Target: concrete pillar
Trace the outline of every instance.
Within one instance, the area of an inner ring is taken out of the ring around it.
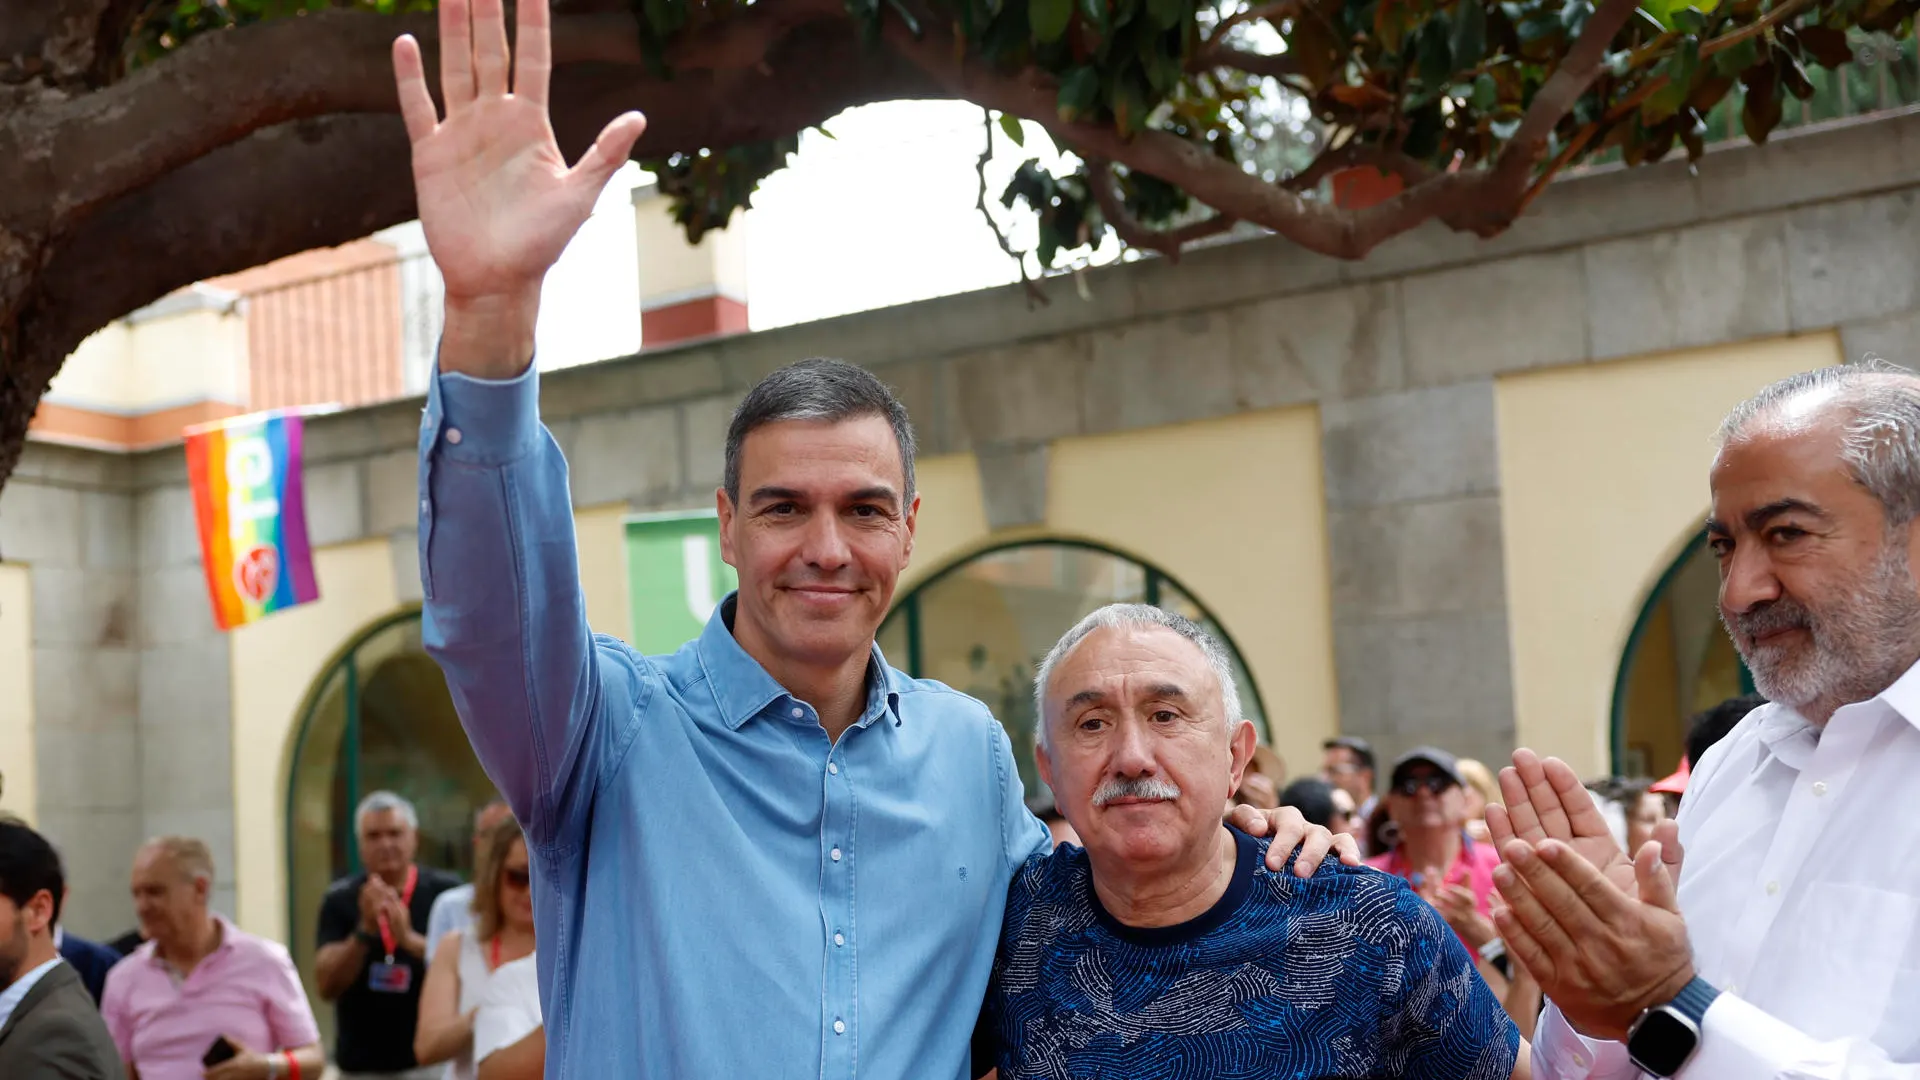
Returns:
[[[696,246],[687,244],[683,228],[671,217],[668,198],[651,184],[634,189],[632,196],[636,245],[640,254],[640,297],[643,349],[748,330],[748,291],[744,214],[737,214],[727,229],[709,231]]]

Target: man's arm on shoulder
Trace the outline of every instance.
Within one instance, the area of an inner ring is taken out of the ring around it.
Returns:
[[[535,842],[547,844],[581,824],[576,815],[589,803],[602,747],[611,741],[603,725],[633,718],[643,685],[633,664],[605,665],[587,623],[580,581],[567,467],[559,448],[538,418],[538,377],[531,367],[512,379],[493,381],[442,370],[433,381],[420,441],[422,574],[424,599],[423,642],[444,671],[462,722],[479,759]]]

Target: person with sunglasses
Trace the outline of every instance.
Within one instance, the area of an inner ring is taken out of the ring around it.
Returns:
[[[510,815],[489,828],[476,874],[471,928],[449,931],[436,946],[422,993],[414,1051],[421,1066],[445,1062],[444,1080],[475,1080],[476,1014],[495,975],[512,962],[533,956],[535,940],[529,857],[522,829]]]
[[[1392,846],[1367,860],[1368,865],[1403,878],[1442,913],[1468,948],[1484,956],[1498,948],[1492,920],[1493,871],[1500,859],[1492,844],[1475,843],[1466,831],[1468,808],[1463,779],[1456,756],[1433,747],[1418,747],[1400,756],[1393,764],[1384,804],[1394,826]]]

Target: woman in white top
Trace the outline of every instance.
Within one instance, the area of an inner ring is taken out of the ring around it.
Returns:
[[[516,821],[510,818],[491,829],[476,873],[472,928],[448,932],[438,944],[422,989],[414,1048],[419,1066],[446,1062],[445,1080],[474,1080],[474,1015],[495,969],[532,954],[535,945],[528,856],[523,835]]]
[[[544,1031],[534,956],[504,965],[489,981],[474,1023],[474,1056],[478,1080],[541,1080],[544,1073]]]

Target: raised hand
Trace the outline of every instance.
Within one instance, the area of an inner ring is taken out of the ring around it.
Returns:
[[[518,56],[509,55],[502,0],[443,0],[439,7],[441,83],[446,113],[441,119],[429,92],[418,42],[406,35],[394,42],[393,57],[400,105],[410,139],[419,213],[429,248],[445,280],[450,345],[459,345],[456,323],[466,314],[505,324],[476,328],[475,341],[524,336],[526,341],[498,342],[491,364],[448,364],[444,345],[442,367],[475,369],[509,363],[517,370],[529,357],[502,359],[523,344],[530,352],[532,323],[542,279],[588,216],[608,179],[626,159],[646,124],[640,113],[628,112],[611,121],[579,161],[569,168],[558,147],[549,119],[550,18],[547,0],[523,0],[518,7]],[[472,370],[476,374],[513,374],[509,371]]]

